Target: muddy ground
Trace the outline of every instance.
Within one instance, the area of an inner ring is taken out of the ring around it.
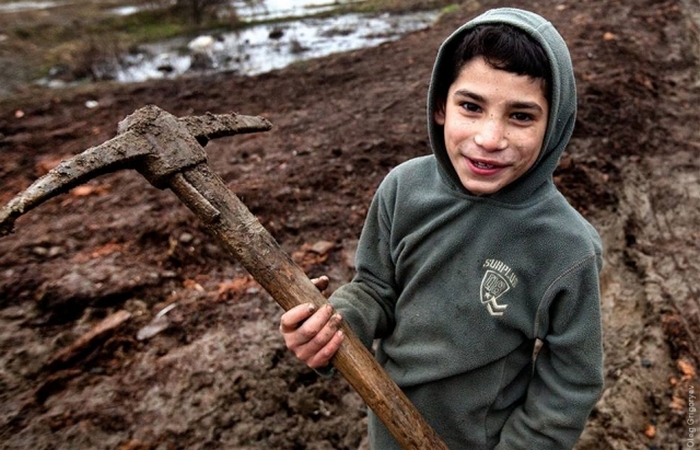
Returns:
[[[428,151],[424,119],[424,100],[430,68],[438,43],[457,25],[490,6],[526,6],[550,18],[570,44],[577,74],[580,109],[575,135],[555,177],[568,199],[596,225],[606,244],[603,296],[607,386],[577,449],[686,449],[700,444],[695,434],[699,335],[700,137],[697,106],[700,102],[699,0],[535,1],[468,3],[429,29],[379,47],[325,58],[253,78],[241,78],[226,74],[125,86],[108,84],[61,91],[29,90],[4,103],[0,115],[0,205],[4,203],[61,160],[115,136],[118,121],[141,106],[153,103],[176,115],[236,112],[267,117],[275,124],[272,132],[218,139],[207,146],[210,164],[311,276],[329,274],[333,289],[351,277],[353,249],[373,192],[387,171],[400,162]],[[171,192],[154,189],[139,174],[124,171],[101,177],[41,206],[18,221],[16,233],[0,240],[0,449],[355,449],[364,447],[366,408],[342,378],[321,379],[288,354],[276,329],[281,310],[219,246]]]

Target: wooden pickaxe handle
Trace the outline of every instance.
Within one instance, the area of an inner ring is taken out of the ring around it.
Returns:
[[[120,124],[121,141],[117,141],[86,151],[96,155],[107,148],[111,155],[105,157],[106,165],[116,168],[119,157],[129,161],[129,165],[144,175],[154,186],[171,189],[182,202],[202,221],[204,225],[274,299],[285,311],[299,304],[311,303],[320,307],[328,302],[306,275],[217,174],[210,170],[200,144],[208,138],[232,134],[233,125],[220,125],[227,117],[212,119],[210,127],[201,133],[196,132],[206,126],[193,119],[180,119],[152,106],[137,111]],[[397,385],[393,382],[352,330],[344,322],[341,326],[346,338],[331,362],[390,431],[403,448],[409,450],[448,450],[446,446]],[[67,167],[72,167],[70,160],[52,172],[63,173],[63,178],[48,184],[38,180],[35,185],[45,186],[35,191],[43,193],[39,199],[25,200],[32,195],[19,196],[0,211],[0,230],[9,228],[7,222],[55,194],[63,183],[75,185],[74,178],[86,181],[88,173],[71,174]],[[257,127],[251,126],[248,131],[269,129],[269,125],[260,120]],[[86,164],[74,164],[79,172]],[[106,171],[89,168],[96,173]],[[137,149],[126,150],[130,146]]]
[[[303,271],[290,257],[240,200],[205,163],[174,177],[170,183],[170,189],[204,222],[205,226],[246,269],[267,292],[286,310],[298,305],[310,302],[320,307],[328,302]],[[405,395],[389,377],[351,329],[343,322],[342,328],[346,338],[332,361],[337,370],[341,373],[391,432],[403,448],[415,450],[435,450],[447,448]]]

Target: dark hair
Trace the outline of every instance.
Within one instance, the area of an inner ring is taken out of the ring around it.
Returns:
[[[544,93],[547,100],[551,100],[550,92],[552,79],[551,70],[547,56],[543,48],[530,36],[516,27],[506,24],[482,24],[467,31],[464,36],[453,45],[453,50],[445,55],[451,66],[444,66],[444,70],[439,76],[437,96],[439,102],[445,102],[450,85],[458,78],[463,66],[473,58],[482,57],[493,68],[542,80]]]

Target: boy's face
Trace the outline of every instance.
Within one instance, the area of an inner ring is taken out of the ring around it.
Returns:
[[[521,76],[491,67],[480,56],[464,64],[458,77],[449,88],[445,107],[436,112],[434,119],[438,125],[444,126],[444,138],[448,156],[463,185],[467,190],[476,195],[493,194],[521,177],[536,161],[542,146],[548,120],[548,103],[545,96],[542,80]]]

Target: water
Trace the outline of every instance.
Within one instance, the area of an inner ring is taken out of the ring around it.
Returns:
[[[110,9],[109,12],[115,15],[122,16],[127,16],[135,14],[143,9],[142,7],[133,5],[126,5],[128,6],[123,6],[115,8]]]
[[[38,10],[51,8],[57,6],[57,3],[49,1],[21,1],[17,2],[13,2],[4,4],[0,4],[0,13],[13,13],[25,11]]]
[[[158,43],[142,45],[135,52],[96,64],[94,69],[99,79],[112,79],[125,83],[144,81],[152,79],[170,79],[182,76],[225,71],[243,75],[253,75],[281,68],[299,61],[381,44],[430,25],[440,16],[438,11],[421,12],[393,15],[348,14],[323,18],[312,16],[334,9],[343,4],[359,3],[364,0],[230,0],[240,20],[252,23],[274,20],[276,24],[260,24],[235,32],[202,36],[196,40],[205,44],[194,47],[193,37],[182,37]],[[50,1],[27,1],[0,4],[0,14],[56,7],[66,3]],[[148,6],[128,4],[108,10],[108,14],[127,15],[136,13]],[[55,68],[47,78],[37,81],[41,84],[56,87],[65,86],[65,82],[55,79],[55,74],[60,73],[60,68]]]
[[[356,3],[361,3],[365,0],[305,0],[301,1],[279,0],[231,0],[230,4],[235,8],[238,18],[243,21],[254,22],[309,16],[324,12],[331,11],[341,5]],[[147,7],[138,5],[126,5],[108,10],[113,14],[118,15],[128,15],[133,14],[142,10]]]
[[[183,38],[142,46],[138,53],[127,56],[115,73],[113,78],[122,82],[133,82],[163,78],[174,78],[185,74],[221,71],[228,71],[243,75],[253,75],[284,67],[295,62],[341,52],[378,45],[384,42],[400,38],[404,34],[429,26],[438,18],[439,12],[419,12],[400,15],[385,14],[376,16],[361,14],[351,14],[326,18],[305,18],[272,25],[259,25],[234,33],[228,33],[199,40],[206,43],[197,49],[187,47],[192,40]],[[267,10],[271,14],[282,14],[281,10],[274,12]]]

